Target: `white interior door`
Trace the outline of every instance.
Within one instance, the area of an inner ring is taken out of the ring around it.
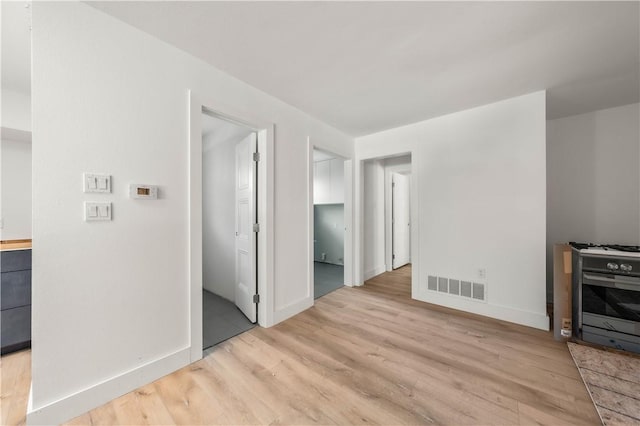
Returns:
[[[410,177],[393,172],[392,180],[392,268],[396,269],[410,262],[410,231],[411,227],[410,218]]]
[[[254,297],[257,293],[256,252],[256,235],[253,227],[256,222],[256,163],[253,157],[257,149],[257,135],[253,133],[236,145],[236,183],[235,190],[236,210],[235,279],[235,303],[251,322],[255,323],[257,319],[257,305],[254,301]]]

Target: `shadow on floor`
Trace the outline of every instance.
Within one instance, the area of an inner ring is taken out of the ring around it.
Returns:
[[[337,265],[320,262],[314,262],[314,300],[325,295],[344,286],[344,267],[341,265]]]
[[[234,303],[210,292],[203,289],[203,349],[209,348],[221,342],[255,327],[235,305]]]

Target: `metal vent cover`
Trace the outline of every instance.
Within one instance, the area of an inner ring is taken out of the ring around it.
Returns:
[[[485,288],[484,284],[474,282],[473,285],[473,298],[476,299],[480,300],[484,300],[484,290]]]
[[[438,277],[438,291],[443,292],[448,292],[448,278]]]
[[[467,281],[462,281],[461,293],[461,297],[462,296],[470,298],[472,297],[472,287],[471,282]]]
[[[449,279],[449,293],[452,294],[459,295],[460,293],[460,281],[456,279]]]
[[[437,277],[433,276],[428,276],[428,290],[437,291]]]
[[[461,280],[454,278],[443,277],[432,275],[428,275],[427,280],[427,289],[430,291],[436,291],[440,293],[446,293],[452,295],[480,301],[486,301],[486,283],[481,283]]]

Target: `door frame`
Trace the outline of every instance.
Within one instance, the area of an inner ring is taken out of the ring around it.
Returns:
[[[409,173],[411,177],[409,194],[410,200],[410,211],[412,230],[413,231],[414,220],[413,213],[413,198],[414,194],[412,189],[413,187],[413,156],[411,156],[411,162],[407,165],[393,165],[385,166],[384,186],[385,198],[384,202],[385,206],[384,218],[385,224],[385,265],[387,272],[393,271],[393,225],[392,221],[393,203],[392,173]],[[411,238],[411,251],[410,258],[413,259],[413,238]]]
[[[202,303],[203,274],[202,262],[202,114],[205,112],[219,118],[251,128],[257,133],[257,144],[260,155],[257,170],[258,186],[257,204],[259,229],[257,241],[257,269],[259,302],[258,307],[258,324],[263,327],[268,327],[274,324],[274,172],[273,164],[274,158],[274,124],[255,116],[250,110],[238,110],[226,104],[221,104],[213,97],[203,96],[190,90],[188,98],[189,124],[189,144],[188,148],[189,170],[188,182],[189,186],[188,201],[189,211],[188,228],[189,250],[187,254],[189,263],[188,276],[190,299],[189,310],[190,362],[194,362],[202,358],[202,332],[203,328]]]
[[[354,286],[361,286],[365,284],[364,257],[364,187],[365,183],[364,172],[365,162],[372,160],[380,160],[409,155],[411,156],[411,187],[410,191],[411,203],[411,219],[412,229],[411,248],[412,270],[411,278],[412,286],[412,298],[416,298],[418,293],[420,272],[420,243],[418,202],[412,200],[417,200],[420,187],[418,176],[420,172],[420,160],[417,149],[410,147],[396,147],[390,143],[372,151],[367,150],[361,153],[355,152],[353,165],[354,213],[354,246],[353,250],[354,256]],[[385,231],[385,247],[388,238]],[[388,263],[385,255],[385,267]]]
[[[309,262],[308,273],[308,293],[315,304],[314,292],[315,288],[314,275],[314,164],[313,153],[315,149],[329,153],[343,159],[345,164],[344,181],[343,180],[345,222],[344,249],[344,286],[354,286],[354,244],[353,185],[354,181],[353,176],[353,159],[342,154],[336,153],[334,149],[330,148],[316,141],[312,141],[312,137],[307,137],[307,150],[308,160],[307,164],[308,172],[308,255]]]

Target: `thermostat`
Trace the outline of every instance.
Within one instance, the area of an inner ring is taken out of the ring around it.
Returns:
[[[158,186],[154,185],[134,184],[130,184],[129,189],[129,195],[131,199],[158,199]]]

